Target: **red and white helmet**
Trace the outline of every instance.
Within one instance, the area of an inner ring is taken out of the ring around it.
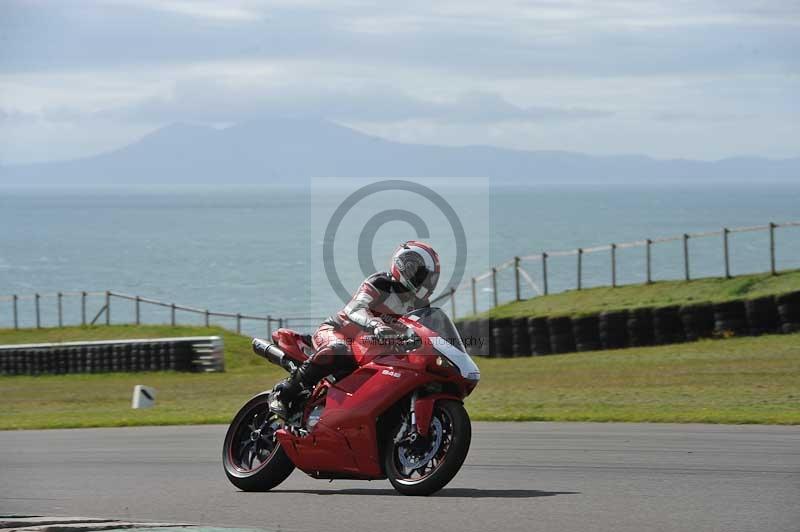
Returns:
[[[440,273],[440,264],[438,254],[430,245],[419,241],[411,240],[400,245],[393,254],[391,264],[391,276],[421,299],[426,299],[430,297],[436,288]]]

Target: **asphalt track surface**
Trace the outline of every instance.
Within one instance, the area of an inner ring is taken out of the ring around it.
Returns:
[[[542,423],[475,423],[472,447],[465,466],[450,485],[434,497],[415,498],[396,495],[387,481],[324,481],[312,479],[297,471],[272,493],[242,493],[225,479],[220,460],[224,426],[164,427],[0,432],[0,514],[97,517],[295,531],[440,531],[444,530],[553,531],[800,531],[800,427],[640,424]]]

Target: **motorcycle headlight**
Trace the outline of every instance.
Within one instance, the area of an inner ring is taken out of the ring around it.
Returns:
[[[453,374],[453,372],[457,372],[457,368],[454,363],[446,357],[442,355],[437,355],[434,359],[432,364],[429,367],[433,372],[448,376]]]

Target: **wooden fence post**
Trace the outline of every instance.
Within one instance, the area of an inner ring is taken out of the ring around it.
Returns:
[[[770,258],[770,270],[772,275],[777,275],[776,265],[775,242],[775,232],[776,224],[770,221],[769,228],[769,236]]]
[[[577,290],[582,290],[582,261],[583,249],[578,247],[577,254]]]
[[[492,271],[492,277],[493,299],[493,306],[496,307],[498,306],[497,282],[497,270],[493,266]]]
[[[63,312],[62,299],[63,295],[62,292],[57,292],[57,302],[58,324],[59,328],[63,327]]]
[[[547,264],[547,260],[548,256],[546,252],[542,252],[542,261],[543,283],[543,287],[544,295],[548,295],[549,291],[548,290],[548,285]]]
[[[471,281],[472,307],[473,315],[477,315],[477,309],[476,286],[476,281],[474,277],[473,278],[472,276]]]
[[[689,251],[688,244],[689,239],[689,235],[684,233],[683,238],[683,244],[684,266],[685,280],[688,281],[690,280]]]
[[[723,228],[723,236],[724,252],[725,274],[725,278],[731,278],[730,272],[729,251],[729,244],[728,240],[729,230],[728,228]]]
[[[651,265],[651,252],[652,240],[648,238],[646,241],[646,284],[652,284]]]
[[[35,296],[35,315],[36,327],[37,329],[41,327],[40,316],[40,294],[36,293]]]
[[[612,287],[617,287],[616,262],[616,244],[612,243],[610,246],[611,258],[611,269]]]
[[[15,330],[19,328],[18,313],[18,297],[15,293],[12,297],[13,316],[14,328]]]

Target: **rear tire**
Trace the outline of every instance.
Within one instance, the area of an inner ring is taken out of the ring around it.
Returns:
[[[404,444],[395,444],[394,439],[402,427],[399,422],[390,433],[385,446],[384,469],[391,484],[398,492],[404,495],[427,496],[441,489],[453,479],[460,469],[468,453],[471,440],[471,424],[468,414],[460,402],[452,400],[442,400],[435,403],[429,436],[433,437],[436,430],[442,430],[442,439],[438,449],[434,450],[434,457],[422,464],[420,469],[424,469],[426,465],[430,465],[430,471],[420,473],[418,469],[410,471],[404,470],[400,456],[404,451]],[[419,474],[419,478],[414,478],[415,473]]]
[[[225,473],[232,484],[244,491],[268,491],[281,483],[291,474],[295,467],[276,439],[274,431],[281,427],[281,422],[269,410],[268,405],[270,393],[265,392],[254,397],[241,408],[232,421],[225,436],[222,455]]]

